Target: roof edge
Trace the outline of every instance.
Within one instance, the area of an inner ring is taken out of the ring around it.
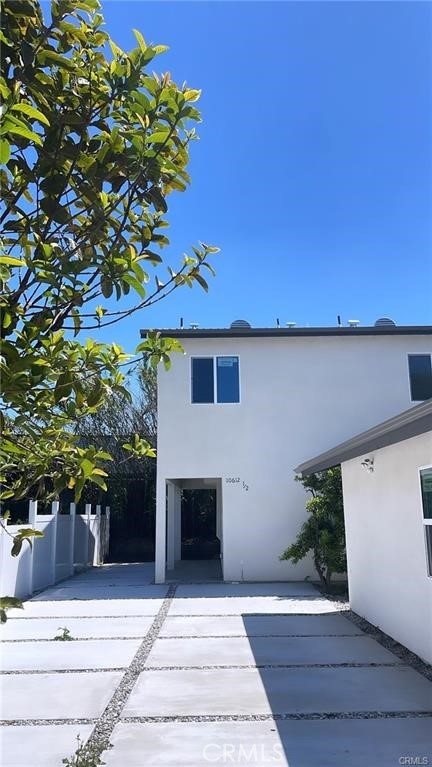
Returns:
[[[419,405],[412,407],[400,414],[387,420],[368,430],[363,432],[327,451],[301,464],[295,468],[295,472],[303,476],[327,469],[377,449],[389,446],[398,442],[427,432],[432,430],[432,398]]]
[[[140,330],[140,335],[143,339],[151,332],[159,332],[162,337],[187,338],[254,337],[294,337],[317,336],[331,336],[406,335],[432,335],[432,324],[423,326],[396,326],[330,327],[316,327],[312,328],[306,327],[284,328],[227,328],[189,329],[145,328]]]

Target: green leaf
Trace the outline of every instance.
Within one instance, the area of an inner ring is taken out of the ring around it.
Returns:
[[[139,30],[135,29],[132,30],[139,45],[140,51],[145,52],[147,47],[143,36]]]
[[[196,101],[200,98],[201,94],[201,90],[189,89],[184,92],[184,97],[186,101],[192,102]]]
[[[10,145],[7,139],[0,139],[0,162],[1,164],[5,164],[9,161],[11,152],[10,151]]]
[[[102,490],[107,491],[107,486],[105,482],[102,477],[94,473],[91,477],[91,481],[99,486]]]
[[[21,136],[28,139],[33,142],[42,147],[42,140],[40,136],[33,131],[32,131],[23,124],[19,125],[14,124],[7,120],[7,117],[1,129],[1,134],[9,133],[9,134]]]
[[[164,197],[162,193],[158,187],[153,186],[147,191],[146,195],[150,200],[153,204],[155,208],[158,212],[160,211],[165,213],[168,209],[167,204]]]
[[[56,65],[70,72],[75,72],[76,66],[73,61],[61,55],[49,50],[44,50],[37,55],[43,66],[44,65],[51,64]]]
[[[48,218],[62,224],[66,223],[69,219],[69,214],[67,208],[59,204],[56,199],[49,197],[45,197],[40,201],[40,206],[45,214],[49,217]]]
[[[208,285],[205,279],[198,273],[197,273],[193,275],[193,277],[200,285],[207,293],[208,291]]]
[[[0,598],[0,609],[5,610],[14,608],[23,609],[23,605],[20,599],[13,597],[8,596]]]
[[[12,111],[20,112],[39,121],[47,126],[51,126],[49,121],[42,112],[28,104],[23,102],[12,106]]]
[[[94,469],[94,465],[91,461],[86,458],[84,458],[81,463],[80,466],[81,469],[85,478],[86,479],[87,479],[91,476]]]
[[[23,542],[23,539],[19,538],[15,538],[12,547],[11,551],[11,555],[14,557],[18,556],[21,551]]]
[[[25,266],[25,262],[19,259],[15,258],[11,256],[0,256],[0,264],[5,264],[3,265],[19,267]]]
[[[104,275],[101,279],[100,284],[102,293],[105,298],[109,298],[112,294],[113,290],[113,285],[112,280],[108,277]]]
[[[141,298],[145,298],[146,292],[144,288],[137,278],[129,274],[125,274],[122,278],[124,282],[125,282],[135,289]]]
[[[146,143],[164,143],[168,138],[171,132],[171,128],[166,130],[157,131],[154,133],[146,136]]]

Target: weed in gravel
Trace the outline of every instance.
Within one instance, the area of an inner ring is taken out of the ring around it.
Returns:
[[[73,756],[62,759],[62,764],[66,767],[100,767],[105,764],[101,758],[99,750],[96,746],[84,743],[78,734],[77,738],[78,746]]]

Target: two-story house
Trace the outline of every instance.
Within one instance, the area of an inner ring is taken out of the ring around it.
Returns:
[[[373,326],[302,328],[253,328],[241,320],[224,329],[189,329],[161,330],[163,336],[179,338],[185,353],[173,355],[171,370],[158,372],[158,435],[155,581],[162,583],[181,556],[181,495],[186,488],[213,488],[216,492],[216,533],[221,543],[222,579],[229,581],[278,581],[317,578],[311,559],[305,559],[297,565],[278,559],[282,552],[296,537],[304,519],[306,495],[293,470],[301,462],[432,396],[432,326],[396,326],[392,321],[379,321]]]

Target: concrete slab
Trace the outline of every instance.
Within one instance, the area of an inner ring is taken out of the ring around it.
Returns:
[[[124,672],[95,672],[90,674],[77,673],[59,674],[23,674],[2,676],[0,683],[0,719],[6,720],[92,718],[100,716],[105,708],[121,679]]]
[[[320,596],[319,592],[312,584],[305,582],[281,582],[247,583],[217,583],[195,584],[180,585],[177,590],[176,594],[178,598],[184,598],[199,597],[204,598],[227,597],[245,597],[250,596],[254,597],[267,596]]]
[[[134,586],[126,585],[94,585],[84,583],[66,587],[63,585],[46,590],[34,597],[29,601],[34,601],[71,600],[75,599],[84,600],[103,600],[120,599],[124,600],[131,599],[160,598],[165,596],[168,587],[163,585]]]
[[[220,560],[185,560],[176,562],[174,569],[167,569],[166,576],[166,582],[179,583],[191,583],[196,584],[202,582],[216,581],[221,583],[222,579],[222,569]]]
[[[72,636],[77,639],[88,638],[143,638],[148,631],[153,621],[153,616],[146,617],[96,618],[91,617],[83,618],[39,618],[22,620],[11,618],[1,627],[0,642],[7,640],[52,639],[59,633],[59,621],[68,628]]]
[[[419,674],[407,667],[377,668],[332,668],[264,669],[260,671],[253,669],[170,670],[146,671],[141,674],[123,711],[123,716],[231,715],[240,714],[269,714],[326,712],[337,713],[351,711],[430,711],[432,707],[432,684]]]
[[[410,719],[342,720],[223,722],[172,722],[166,723],[118,724],[110,738],[114,748],[102,754],[107,767],[185,767],[206,767],[210,764],[231,764],[259,767],[268,764],[276,764],[282,767],[354,767],[395,767],[405,755],[417,755],[429,760],[422,763],[429,764],[432,756],[430,734],[432,730],[432,718]]]
[[[48,725],[34,726],[30,728],[26,726],[5,726],[0,729],[0,764],[4,767],[57,767],[62,764],[62,758],[71,756],[77,748],[77,735],[85,742],[90,735],[93,728],[92,725]]]
[[[75,575],[72,580],[83,582],[91,581],[92,582],[99,582],[105,579],[113,580],[117,583],[133,583],[138,582],[141,584],[149,584],[154,582],[154,562],[134,565],[104,565],[90,568]]]
[[[402,663],[399,659],[372,639],[365,636],[343,637],[266,637],[192,638],[176,639],[166,638],[156,640],[145,665],[152,667],[179,666],[188,667],[210,666],[289,665],[360,663]]]
[[[340,608],[337,604],[321,597],[302,599],[291,597],[269,596],[255,597],[251,597],[211,598],[174,598],[169,611],[169,615],[233,615],[252,614],[281,614],[300,613],[307,614],[340,613]]]
[[[228,636],[238,636],[242,635],[257,636],[287,636],[298,635],[302,636],[315,635],[360,635],[364,633],[348,619],[336,614],[331,615],[281,616],[228,616],[216,617],[208,616],[204,617],[192,616],[170,616],[165,620],[160,633],[160,637]]]
[[[31,600],[24,603],[24,609],[13,609],[8,612],[8,616],[20,619],[47,617],[79,617],[124,616],[154,616],[159,610],[163,603],[162,599],[148,597],[144,599],[126,600],[113,599],[87,600],[75,600],[35,601]]]
[[[141,643],[141,639],[109,640],[35,642],[34,644],[15,642],[3,646],[5,651],[0,654],[0,671],[45,671],[126,668],[131,662]]]

